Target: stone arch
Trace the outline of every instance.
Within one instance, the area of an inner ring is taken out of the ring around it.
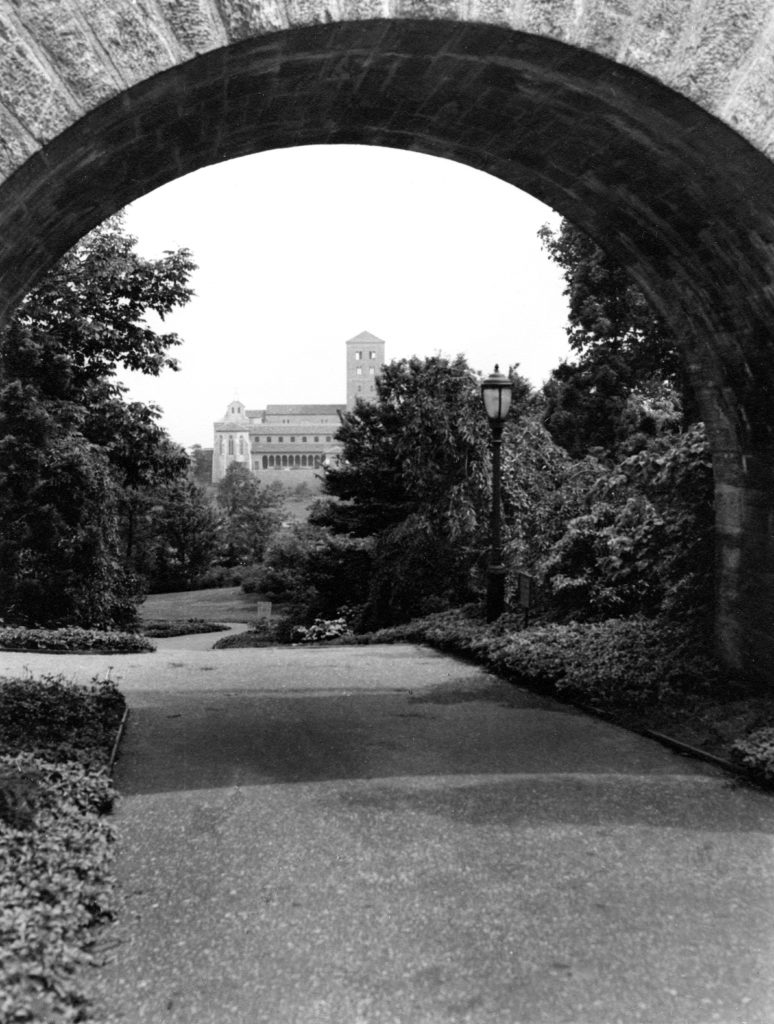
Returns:
[[[718,622],[722,653],[731,664],[761,672],[774,661],[774,422],[769,397],[774,391],[771,327],[774,322],[774,169],[765,152],[774,152],[774,108],[764,74],[772,45],[774,2],[741,2],[750,18],[723,22],[739,5],[721,0],[712,6],[714,22],[702,13],[676,14],[678,49],[658,56],[665,29],[635,0],[627,30],[618,21],[605,36],[599,5],[523,3],[453,20],[384,19],[285,26],[220,24],[205,3],[185,8],[201,14],[202,55],[189,58],[173,21],[149,25],[145,65],[118,53],[105,63],[117,74],[100,93],[73,51],[40,42],[35,59],[57,85],[45,104],[26,79],[3,78],[0,109],[0,318],[68,246],[107,215],[156,186],[207,164],[267,149],[309,143],[360,143],[410,149],[462,161],[529,191],[582,227],[617,256],[682,338],[690,371],[712,439],[717,484],[719,593]],[[0,2],[0,22],[26,44],[31,29],[14,4]],[[126,5],[116,1],[105,8],[108,20]],[[166,53],[160,65],[151,59],[157,45]],[[298,20],[318,21],[311,6]],[[88,19],[81,10],[72,39]],[[718,58],[720,39],[729,52]]]

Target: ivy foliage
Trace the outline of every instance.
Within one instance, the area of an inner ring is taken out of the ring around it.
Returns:
[[[114,832],[103,816],[112,804],[114,795],[106,767],[126,703],[112,681],[95,679],[87,686],[77,686],[58,675],[41,678],[0,678],[0,946],[0,1020],[52,1024],[84,1020],[89,1016],[82,976],[86,966],[95,962],[93,952],[98,927],[112,917],[115,902],[112,872]]]
[[[470,607],[437,614],[373,634],[369,639],[375,642],[406,640],[427,643],[444,650],[467,655],[518,682],[600,708],[619,711],[646,708],[696,698],[719,684],[720,668],[707,650],[703,638],[684,626],[660,619],[635,616],[592,623],[549,623],[521,630],[519,622],[505,618],[492,625],[484,624],[477,609]]]

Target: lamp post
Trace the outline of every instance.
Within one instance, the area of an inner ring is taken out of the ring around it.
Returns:
[[[501,532],[501,451],[503,427],[510,408],[512,395],[512,383],[507,377],[499,372],[499,366],[495,365],[493,373],[481,383],[482,399],[491,429],[492,467],[492,498],[490,540],[490,552],[487,576],[487,602],[486,615],[488,623],[494,621],[503,613],[505,601],[505,567],[503,563]]]

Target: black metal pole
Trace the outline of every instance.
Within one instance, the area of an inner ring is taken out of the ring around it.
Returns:
[[[487,581],[487,602],[486,617],[488,622],[494,621],[503,614],[505,601],[505,567],[503,563],[501,532],[501,453],[503,426],[501,422],[490,422],[492,433],[492,498],[490,540],[490,552]]]

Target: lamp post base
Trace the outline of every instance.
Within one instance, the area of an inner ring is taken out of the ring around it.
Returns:
[[[505,605],[505,590],[506,570],[504,565],[497,565],[488,567],[487,582],[486,622],[493,622],[503,614]]]

